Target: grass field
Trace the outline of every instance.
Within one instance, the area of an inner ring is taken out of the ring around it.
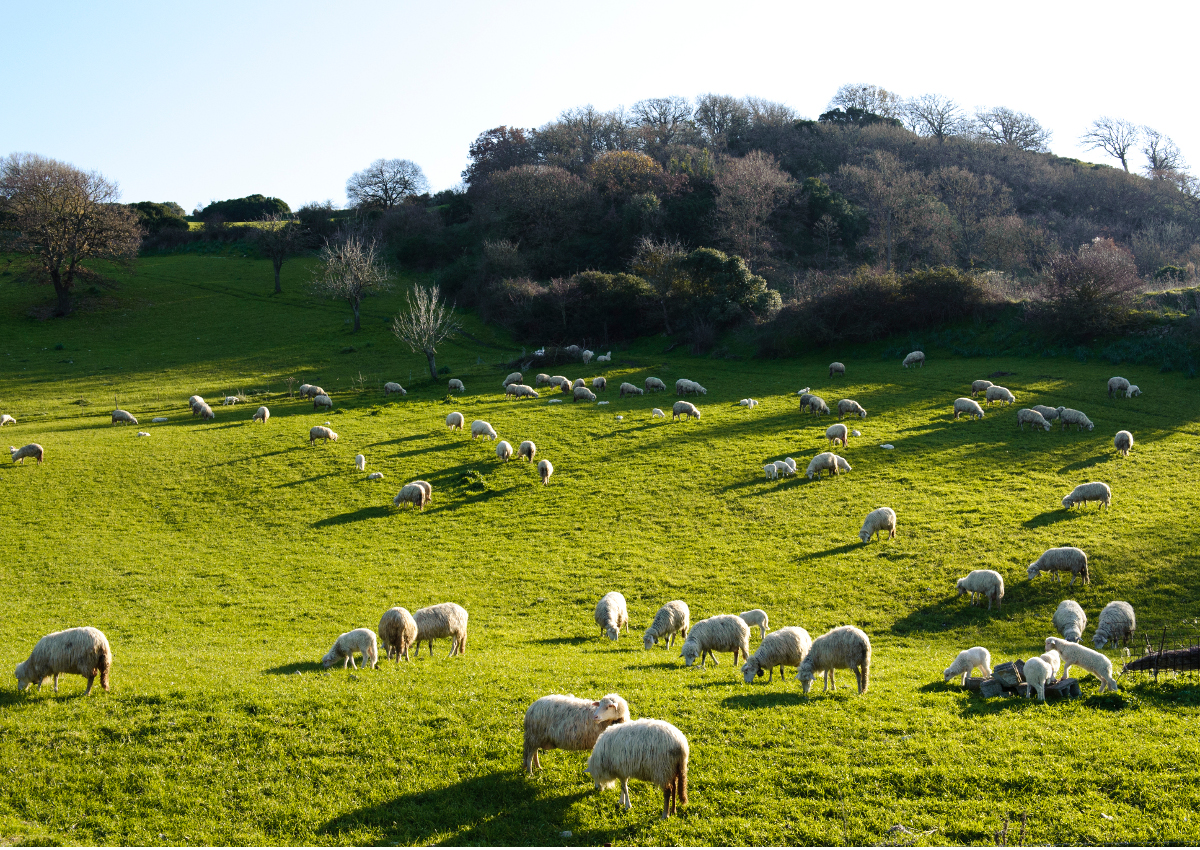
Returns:
[[[1089,613],[1088,644],[1100,608],[1114,598],[1133,603],[1141,625],[1199,617],[1200,392],[1178,374],[1062,358],[954,359],[932,348],[924,370],[901,369],[895,340],[791,361],[713,360],[666,354],[662,338],[619,349],[601,369],[573,364],[563,374],[609,377],[608,406],[504,401],[499,384],[520,347],[470,318],[467,336],[438,354],[468,391],[453,399],[387,331],[401,294],[364,304],[364,330],[350,334],[349,307],[305,296],[302,263],[284,266],[284,296],[273,296],[269,263],[232,255],[148,258],[116,291],[101,290],[70,320],[35,322],[25,312],[50,294],[0,276],[0,409],[19,421],[0,432],[4,445],[43,444],[45,465],[0,463],[3,612],[0,643],[8,671],[49,631],[86,623],[105,631],[114,649],[113,691],[82,699],[83,680],[65,676],[59,695],[0,688],[0,843],[135,844],[988,844],[1006,816],[1028,812],[1025,844],[1200,844],[1200,681],[1123,676],[1120,695],[1098,695],[1098,681],[1080,671],[1085,699],[1050,705],[976,698],[939,678],[958,650],[982,643],[997,663],[1038,653],[1058,601],[1074,597]],[[691,740],[690,806],[663,823],[659,791],[634,782],[632,811],[617,809],[618,791],[593,792],[582,753],[549,752],[534,779],[521,774],[521,714],[535,697],[560,691],[596,697],[616,690],[635,714],[674,722]],[[869,693],[857,696],[845,671],[837,693],[802,695],[794,678],[747,686],[729,665],[685,670],[677,652],[643,651],[640,635],[661,603],[686,599],[694,619],[763,606],[775,627],[800,624],[815,637],[845,622],[864,628],[875,648]],[[342,630],[375,625],[388,606],[417,607],[454,600],[470,611],[469,654],[447,661],[445,640],[434,657],[368,671],[322,671],[318,662]],[[803,464],[825,446],[823,420],[799,415],[795,390],[809,384],[829,402],[856,397],[870,413],[846,452],[854,472],[822,482],[763,480],[762,463],[791,455]],[[1094,433],[1017,431],[1014,406],[979,421],[952,421],[949,408],[974,379],[1000,371],[1021,406],[1042,403],[1082,408],[1096,424]],[[449,411],[489,420],[510,443],[532,438],[557,469],[547,488],[525,462],[499,463],[492,444],[445,431]],[[689,376],[708,387],[700,423],[650,420],[674,395],[618,400],[617,384]],[[1090,553],[1091,585],[1026,580],[1025,566],[1050,545],[1078,545]],[[988,612],[953,597],[954,579],[978,567],[1002,571],[1008,589],[1001,612]],[[632,631],[615,645],[599,637],[591,616],[597,598],[615,588],[629,599]],[[1113,486],[1112,510],[1062,511],[1060,497],[1089,479]],[[898,538],[861,546],[856,535],[865,513],[884,503],[899,514]],[[190,417],[185,400],[194,392],[212,400],[241,390],[249,400],[205,424]],[[391,507],[398,486],[419,476],[434,483],[434,504],[421,514]],[[288,397],[286,379],[323,385],[337,403],[332,415]],[[1108,400],[1104,384],[1122,373],[1145,391],[1135,400]],[[136,414],[151,437],[108,424],[114,402]],[[339,442],[309,447],[308,427],[331,421]],[[1114,454],[1111,437],[1126,427],[1138,442],[1128,459]],[[361,451],[386,480],[368,483],[351,461]],[[410,388],[405,400],[383,399],[387,379]],[[832,387],[825,366],[836,357],[848,370]],[[266,427],[249,423],[261,403],[273,412]],[[747,395],[763,402],[753,412],[735,404]]]

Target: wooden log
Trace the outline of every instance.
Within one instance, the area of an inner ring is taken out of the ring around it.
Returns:
[[[1157,666],[1157,670],[1188,671],[1200,670],[1200,645],[1189,648],[1159,652],[1155,651],[1124,665],[1124,671],[1145,671],[1152,672]]]
[[[1003,685],[1010,688],[1014,688],[1023,682],[1023,678],[1020,671],[1023,669],[1023,662],[1021,662],[1021,668],[1016,668],[1016,662],[1007,662],[993,667],[993,677]]]

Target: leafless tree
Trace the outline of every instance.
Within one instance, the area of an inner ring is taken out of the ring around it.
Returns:
[[[364,297],[391,289],[390,271],[383,259],[375,237],[369,237],[359,230],[351,229],[326,242],[319,255],[320,264],[313,274],[313,289],[326,297],[349,301],[353,311],[355,332],[360,331],[360,305]]]
[[[1087,132],[1081,136],[1080,141],[1089,149],[1100,149],[1119,160],[1125,171],[1129,172],[1127,156],[1130,149],[1137,144],[1141,131],[1137,126],[1123,119],[1114,119],[1107,116],[1103,116],[1093,121]]]
[[[1133,257],[1127,249],[1117,245],[1110,239],[1097,237],[1091,243],[1080,246],[1077,252],[1057,254],[1050,262],[1046,274],[1045,289],[1049,302],[1064,325],[1080,337],[1107,330],[1128,306],[1133,298],[1144,286]]]
[[[115,203],[119,197],[119,187],[96,172],[84,172],[66,163],[34,154],[17,153],[0,160],[0,217],[9,219],[2,227],[9,250],[30,256],[39,276],[53,285],[57,296],[57,315],[67,315],[72,309],[71,295],[77,279],[96,274],[83,265],[86,260],[105,259],[132,267],[143,235],[136,216],[128,207]]]
[[[672,97],[654,98],[638,101],[632,108],[633,117],[641,129],[648,146],[656,151],[660,151],[678,140],[679,135],[691,127],[692,110],[689,100],[683,97],[671,96]]]
[[[688,253],[678,241],[660,241],[648,236],[643,236],[637,244],[631,264],[631,271],[648,282],[655,292],[663,312],[664,328],[668,334],[673,333],[668,305],[671,297],[678,287],[686,281],[688,276],[680,267],[680,262]]]
[[[744,157],[726,160],[719,168],[714,182],[717,192],[715,209],[722,237],[736,253],[745,258],[751,266],[769,250],[770,231],[767,227],[766,221],[795,187],[794,181],[781,170],[773,157],[760,151],[753,151]]]
[[[1038,152],[1047,152],[1051,133],[1043,127],[1030,115],[1003,107],[998,108],[977,110],[973,130],[980,139],[1003,146]]]
[[[1156,180],[1174,180],[1178,174],[1186,171],[1187,167],[1180,150],[1170,138],[1149,127],[1142,127],[1143,145],[1141,149],[1147,160],[1144,172],[1146,176]]]
[[[904,101],[903,110],[905,119],[911,129],[920,135],[935,138],[940,143],[950,136],[959,134],[963,129],[965,116],[961,108],[953,99],[935,94],[926,94]]]
[[[277,214],[269,214],[262,217],[254,233],[254,239],[259,249],[272,261],[275,281],[275,293],[282,293],[280,278],[281,268],[286,259],[300,252],[303,246],[303,238],[301,226],[296,222],[288,220]]]
[[[346,194],[352,206],[374,208],[386,210],[403,202],[406,197],[420,194],[428,190],[428,182],[419,165],[407,159],[378,159],[364,170],[353,174],[346,184]]]
[[[840,108],[847,111],[851,108],[857,108],[887,118],[901,118],[903,103],[898,95],[879,86],[871,84],[858,83],[842,85],[829,103],[829,109]]]
[[[708,93],[697,98],[694,119],[706,141],[722,149],[726,146],[730,137],[745,129],[750,124],[751,116],[750,110],[742,100],[732,96]]]
[[[437,380],[436,350],[438,345],[445,339],[457,333],[461,329],[452,304],[448,307],[440,300],[440,289],[436,285],[429,288],[415,286],[406,296],[407,308],[395,316],[392,327],[394,335],[414,352],[424,353],[427,358],[431,379]]]
[[[775,102],[762,98],[750,96],[745,99],[745,104],[750,111],[751,123],[757,127],[779,127],[791,125],[797,116],[795,110],[785,104]]]

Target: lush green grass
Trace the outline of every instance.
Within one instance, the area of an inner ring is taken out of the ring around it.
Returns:
[[[1057,602],[1071,596],[1094,618],[1111,598],[1131,601],[1143,623],[1197,617],[1200,478],[1196,463],[1200,396],[1182,376],[1057,359],[954,359],[933,348],[923,371],[881,357],[896,341],[795,361],[710,360],[663,354],[663,339],[616,351],[610,368],[563,367],[571,377],[607,373],[609,406],[503,401],[499,385],[515,347],[480,324],[439,358],[469,390],[452,399],[386,331],[400,293],[366,304],[362,333],[349,333],[347,307],[303,296],[303,264],[284,266],[285,296],[272,296],[268,263],[228,256],[150,258],[94,311],[46,324],[21,317],[46,294],[0,278],[0,409],[17,417],[3,444],[43,443],[46,464],[0,465],[3,608],[0,642],[10,670],[45,632],[86,623],[103,629],[115,649],[114,690],[82,700],[82,679],[65,677],[60,695],[0,690],[0,841],[129,844],[425,843],[854,844],[913,842],[896,824],[924,833],[920,843],[988,843],[1006,814],[1029,812],[1026,843],[1200,843],[1196,679],[1123,678],[1120,696],[1099,696],[1094,678],[1083,679],[1085,700],[1053,705],[976,698],[940,680],[957,650],[983,643],[997,662],[1038,652]],[[615,689],[637,715],[671,720],[691,741],[691,802],[680,817],[660,823],[661,794],[635,782],[633,811],[617,810],[617,792],[593,793],[580,753],[549,752],[536,778],[521,775],[521,713],[534,698],[555,691],[597,696]],[[846,622],[865,628],[874,644],[871,689],[804,696],[793,679],[746,686],[728,665],[686,671],[675,653],[642,650],[640,636],[659,604],[686,599],[694,618],[764,606],[774,626],[801,625],[815,636]],[[467,657],[427,659],[371,671],[324,673],[316,662],[342,630],[374,625],[391,604],[415,608],[452,599],[471,611]],[[761,464],[790,455],[802,463],[825,447],[823,421],[799,415],[794,391],[810,384],[831,403],[853,396],[871,412],[845,453],[855,470],[834,480],[765,482]],[[979,421],[951,421],[950,406],[974,379],[998,371],[1023,405],[1042,402],[1082,408],[1097,423],[1094,433],[1016,431],[1014,407]],[[701,423],[650,420],[674,395],[618,400],[616,384],[649,376],[695,378],[708,387]],[[510,443],[532,438],[557,471],[545,489],[525,462],[498,463],[492,444],[447,432],[441,423],[450,410],[489,420]],[[1082,588],[1025,579],[1025,566],[1047,547],[1071,543],[1090,552],[1093,582]],[[1000,614],[954,599],[953,579],[981,566],[1001,570],[1008,586]],[[628,597],[633,623],[616,646],[597,636],[591,609],[612,588]],[[1061,511],[1060,496],[1086,480],[1106,480],[1116,493],[1112,510]],[[865,512],[883,503],[899,513],[898,539],[862,547],[855,536]],[[190,418],[184,400],[195,391],[211,399],[242,389],[250,398],[207,424]],[[434,505],[420,514],[390,507],[399,485],[420,476],[434,483]],[[286,396],[286,377],[330,389],[339,408],[329,415]],[[1140,399],[1109,401],[1104,382],[1115,371],[1143,387]],[[107,422],[114,400],[140,417],[149,439]],[[329,420],[341,440],[309,448],[307,428]],[[1129,459],[1116,457],[1110,440],[1123,427],[1138,440]],[[351,465],[360,450],[386,481],[372,484]],[[406,400],[384,401],[379,387],[391,379],[411,389]],[[848,374],[831,387],[824,367],[836,356]],[[248,422],[260,402],[273,409],[267,427]],[[753,412],[735,405],[745,395],[763,401]]]

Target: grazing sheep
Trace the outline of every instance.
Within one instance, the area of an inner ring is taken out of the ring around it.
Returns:
[[[1063,660],[1062,679],[1068,678],[1071,666],[1080,666],[1101,680],[1101,692],[1119,690],[1112,675],[1112,662],[1101,653],[1065,639],[1054,637],[1046,637],[1044,647],[1045,651],[1056,650]]]
[[[852,468],[845,459],[831,452],[823,452],[814,457],[809,463],[806,470],[807,479],[812,480],[814,476],[819,477],[822,471],[827,471],[831,477],[843,471],[850,472]]]
[[[330,440],[337,441],[338,436],[331,428],[324,426],[313,426],[310,430],[309,434],[310,438],[310,446],[314,445],[316,439],[322,439],[327,442]]]
[[[35,443],[31,443],[19,448],[10,446],[10,452],[13,463],[19,463],[23,465],[24,458],[31,457],[35,458],[40,466],[44,458],[44,448],[39,444]]]
[[[1032,687],[1038,701],[1045,702],[1045,685],[1054,678],[1051,666],[1045,659],[1038,655],[1025,661],[1023,669],[1023,679]]]
[[[392,382],[388,382],[384,384],[384,390],[385,396],[395,393],[399,393],[402,397],[407,395],[406,390],[398,383]]]
[[[651,418],[665,418],[665,412],[658,408],[652,408],[651,414]]]
[[[1030,424],[1035,428],[1040,427],[1047,432],[1051,430],[1051,424],[1037,411],[1032,409],[1024,408],[1018,411],[1017,418],[1019,429],[1023,430],[1025,424]]]
[[[112,661],[112,653],[107,638],[100,630],[90,626],[71,628],[51,633],[41,638],[37,643],[27,660],[16,665],[15,672],[19,692],[36,683],[40,692],[41,684],[52,675],[55,693],[57,693],[59,676],[65,673],[83,675],[87,680],[86,696],[90,695],[95,678],[98,674],[104,691],[110,690],[110,673]]]
[[[189,397],[188,403],[189,407],[194,408],[196,405],[204,403],[204,399],[198,395],[193,395]],[[302,389],[307,386],[309,385],[302,385]]]
[[[2,414],[0,417],[0,428],[7,424],[16,424],[15,418],[8,414]]]
[[[677,803],[687,804],[687,772],[689,749],[686,737],[673,725],[664,721],[644,718],[635,721],[616,724],[603,731],[596,741],[585,770],[593,779],[597,789],[621,783],[621,803],[627,811],[631,808],[628,780],[632,778],[650,783],[663,790],[664,800],[663,820],[677,812]]]
[[[1048,422],[1052,422],[1058,418],[1058,410],[1059,409],[1042,405],[1033,405],[1031,409],[1038,413]]]
[[[451,378],[448,382],[448,390],[452,392],[456,391],[462,393],[465,389],[463,382],[459,379]]]
[[[1015,396],[1007,388],[995,385],[986,389],[985,396],[988,405],[995,401],[1000,401],[1010,405],[1016,401]]]
[[[693,624],[682,646],[681,653],[687,667],[691,667],[699,657],[701,669],[704,669],[705,656],[711,657],[715,666],[719,664],[714,651],[730,651],[734,653],[733,664],[737,665],[739,653],[744,660],[749,660],[749,626],[740,616],[730,615],[715,615]]]
[[[845,367],[843,363],[835,361],[829,365],[829,377],[832,377],[836,374],[845,376]]]
[[[1123,457],[1127,457],[1132,447],[1134,442],[1132,434],[1129,431],[1124,430],[1117,432],[1114,441],[1114,445],[1118,453]]]
[[[1003,578],[997,571],[986,570],[973,570],[966,576],[957,580],[956,585],[959,597],[970,593],[970,604],[974,606],[976,594],[988,599],[988,609],[990,611],[994,602],[999,609],[1005,592]]]
[[[1042,653],[1039,657],[1050,666],[1051,672],[1051,678],[1056,678],[1061,667],[1062,661],[1060,654],[1056,650],[1052,650]]]
[[[573,401],[577,402],[581,400],[589,401],[595,401],[597,397],[595,393],[594,393],[583,386],[573,388],[572,392],[573,396]]]
[[[593,389],[600,391],[605,391],[607,383],[605,377],[601,376],[593,379],[592,384]]]
[[[644,390],[628,382],[622,382],[619,387],[619,394],[622,398],[627,395],[635,395],[640,396],[644,394]]]
[[[613,591],[604,595],[596,605],[594,615],[595,622],[600,627],[602,635],[606,635],[611,640],[617,641],[622,626],[628,634],[629,615],[625,598],[621,593]]]
[[[471,428],[472,440],[478,437],[483,436],[493,440],[497,438],[497,434],[493,427],[486,421],[477,419],[472,422]]]
[[[327,393],[320,387],[316,385],[307,385],[307,390],[301,395],[306,395],[307,397],[314,398],[320,395],[327,395]]]
[[[112,411],[111,418],[111,424],[139,424],[137,419],[130,412],[120,409]]]
[[[808,407],[811,401],[815,396],[806,389],[798,393],[800,397],[800,410],[804,413]]]
[[[1081,549],[1074,547],[1056,547],[1048,549],[1034,562],[1028,565],[1027,572],[1028,577],[1031,581],[1043,572],[1054,572],[1057,582],[1062,582],[1059,574],[1063,571],[1071,571],[1072,577],[1069,586],[1073,585],[1075,578],[1081,576],[1084,584],[1091,584],[1086,555]]]
[[[314,397],[313,402],[314,411],[320,407],[323,407],[327,409],[331,409],[333,405],[331,398],[328,395],[322,394]]]
[[[432,503],[432,486],[429,482],[422,480],[414,480],[411,484],[421,488],[424,492],[424,500],[426,504]]]
[[[756,608],[741,613],[739,616],[751,627],[757,626],[760,630],[760,641],[767,635],[769,628],[769,619],[767,613],[762,609]]]
[[[1129,603],[1122,601],[1111,601],[1101,610],[1093,638],[1093,646],[1098,650],[1103,650],[1110,641],[1116,647],[1119,643],[1127,645],[1136,628],[1136,620],[1133,608]]]
[[[537,469],[544,487],[547,484],[554,471],[553,464],[547,459],[543,459],[538,461]]]
[[[1062,499],[1063,506],[1068,509],[1077,504],[1085,505],[1089,502],[1097,502],[1106,507],[1111,507],[1111,489],[1107,484],[1100,482],[1089,482],[1078,486],[1069,494]]]
[[[563,352],[568,355],[573,357],[579,354],[581,350],[578,345],[570,345],[563,349]]]
[[[202,403],[193,411],[194,415],[199,415],[202,420],[215,420],[215,414],[210,406],[206,403]]]
[[[902,364],[906,369],[912,366],[918,366],[923,368],[925,360],[925,354],[921,351],[917,350],[909,353],[904,359]]]
[[[677,634],[686,640],[690,623],[690,611],[686,603],[681,600],[673,600],[663,605],[656,614],[650,627],[646,629],[643,636],[644,648],[648,651],[662,638],[666,649],[671,649]]]
[[[826,432],[827,441],[832,445],[840,443],[842,447],[846,447],[848,438],[849,430],[845,424],[837,423],[828,428]]]
[[[238,396],[225,396],[222,402],[223,405],[230,406],[236,405],[240,400]]]
[[[321,663],[327,670],[341,660],[344,668],[348,665],[358,670],[353,657],[355,652],[361,653],[364,669],[376,669],[378,664],[377,649],[377,640],[375,632],[367,628],[360,628],[341,634],[331,649],[322,659]]]
[[[1086,627],[1087,617],[1081,606],[1073,600],[1064,600],[1057,607],[1052,620],[1055,629],[1066,639],[1073,642],[1078,642]]]
[[[538,749],[591,750],[600,734],[612,725],[631,721],[627,701],[617,694],[611,693],[596,701],[576,698],[572,695],[552,695],[539,698],[530,705],[524,716],[524,768],[531,776],[535,767],[541,769]]]
[[[523,383],[523,377],[521,372],[512,372],[503,380],[502,388],[506,388],[509,384],[516,383]]]
[[[809,398],[808,403],[809,410],[812,414],[819,415],[828,415],[830,411],[825,401],[819,397],[814,395]]]
[[[531,463],[537,451],[536,445],[530,440],[524,440],[519,446],[516,453],[518,457],[523,457]]]
[[[252,418],[252,421],[266,423],[270,417],[269,409],[265,406],[260,406]]]
[[[494,450],[498,458],[502,461],[507,461],[512,457],[513,451],[511,444],[507,441],[501,440]]]
[[[365,456],[362,454],[357,454],[354,459],[355,466],[358,471],[365,471]]]
[[[866,418],[867,412],[857,401],[850,399],[843,399],[838,402],[837,406],[839,418],[843,418],[851,414],[858,416],[860,418]]]
[[[149,432],[142,431],[138,431],[136,435],[138,437],[146,437],[150,436]]]
[[[586,386],[586,380],[582,378],[576,378],[572,383],[572,389],[578,388]]]
[[[660,379],[656,377],[649,377],[645,379],[644,384],[646,391],[650,392],[659,391],[666,391],[666,384]]]
[[[1137,385],[1131,385],[1126,391],[1126,397],[1131,398],[1137,396],[1139,396],[1143,393]]]
[[[384,477],[384,473],[376,471],[371,473],[367,476],[367,480],[371,481],[382,480]]]
[[[965,687],[966,681],[975,668],[980,668],[985,679],[992,676],[990,652],[984,647],[976,646],[959,653],[949,667],[944,670],[944,683],[948,683],[953,678],[961,676],[960,684]]]
[[[756,677],[761,676],[765,669],[768,673],[768,685],[773,679],[774,668],[778,667],[782,679],[785,675],[783,667],[799,668],[812,645],[812,639],[805,629],[797,627],[784,627],[765,637],[753,656],[749,658],[741,668],[746,684],[751,684]]]
[[[564,394],[571,394],[574,388],[573,383],[564,377],[558,385],[561,393]]]
[[[895,539],[897,519],[894,510],[889,507],[880,507],[868,513],[860,530],[859,535],[860,539],[865,546],[873,536],[878,536],[882,531],[887,531],[890,539]]]
[[[426,493],[425,489],[414,483],[410,483],[403,486],[397,495],[393,500],[393,506],[400,507],[406,503],[411,505],[415,508],[422,511],[426,501]]]
[[[776,473],[776,477],[781,476],[786,477],[795,474],[795,467],[792,465],[785,461],[774,461],[773,466]]]
[[[859,695],[868,691],[871,656],[871,644],[867,635],[856,627],[847,625],[836,628],[814,640],[797,672],[796,678],[802,683],[803,693],[808,694],[816,672],[828,672],[823,690],[837,690],[834,675],[835,669],[851,669],[855,672]]]
[[[673,406],[673,413],[672,420],[676,420],[681,416],[685,418],[690,417],[697,420],[701,419],[701,413],[692,403],[684,401],[678,401]]]
[[[1115,394],[1125,393],[1129,389],[1131,385],[1129,381],[1123,377],[1113,377],[1108,380],[1108,395],[1111,399]]]
[[[985,417],[985,412],[973,399],[962,397],[955,400],[954,405],[954,419],[959,419],[960,415],[964,413],[976,419],[981,419]]]
[[[1092,431],[1094,426],[1090,419],[1080,411],[1063,407],[1057,408],[1058,417],[1062,424],[1062,430],[1066,430],[1069,425],[1075,425],[1077,431],[1083,430]]]
[[[973,381],[971,389],[971,397],[974,398],[979,392],[983,392],[992,387],[994,383],[984,379]]]
[[[570,387],[570,382],[566,377],[557,375],[549,378],[547,382],[552,387],[561,387],[564,382]]]
[[[409,651],[417,636],[417,625],[412,615],[405,608],[397,606],[389,609],[383,614],[378,627],[379,642],[385,650],[385,659],[393,659],[398,663],[402,655],[406,661],[410,660]]]
[[[775,463],[771,463],[764,466],[764,472],[767,480],[776,480],[780,474],[778,468]]]
[[[419,657],[420,645],[423,641],[428,641],[430,658],[433,656],[433,639],[452,637],[451,650],[448,657],[459,655],[465,655],[467,639],[468,613],[465,609],[455,603],[446,602],[420,609],[412,614],[418,630],[415,641],[416,649],[414,654]]]
[[[451,430],[456,430],[461,431],[465,422],[465,416],[460,412],[455,411],[447,415],[445,422],[446,426]]]
[[[589,364],[591,360],[594,356],[594,352],[590,350],[585,349],[581,354],[582,361],[585,365]]]

